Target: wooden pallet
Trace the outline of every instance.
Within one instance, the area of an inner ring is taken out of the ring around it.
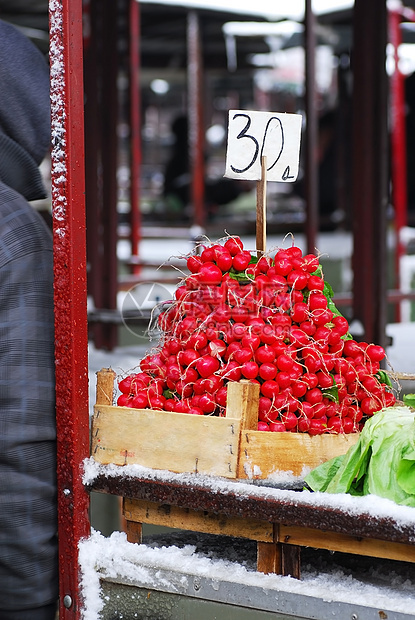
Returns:
[[[299,579],[301,575],[301,547],[308,547],[377,558],[409,562],[415,562],[415,545],[358,536],[278,522],[270,522],[255,518],[243,518],[239,516],[231,516],[208,511],[195,510],[191,508],[144,500],[123,498],[123,515],[126,520],[127,541],[135,543],[142,543],[142,527],[143,523],[209,534],[222,535],[252,540],[257,542],[257,571],[265,573],[274,573]]]
[[[103,369],[97,373],[97,396],[92,423],[91,454],[98,463],[120,465],[137,464],[155,469],[164,469],[179,473],[197,473],[232,478],[267,478],[273,474],[282,471],[298,476],[335,456],[345,453],[358,440],[358,434],[312,436],[301,433],[271,433],[257,430],[259,385],[245,381],[229,383],[226,417],[199,416],[146,409],[135,409],[113,406],[115,372],[110,369]]]

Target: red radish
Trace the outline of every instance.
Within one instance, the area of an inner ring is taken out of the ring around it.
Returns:
[[[310,273],[312,274],[314,272],[318,269],[319,263],[318,257],[312,254],[307,254],[307,255],[303,257],[303,265],[306,270]],[[315,277],[319,277],[317,276],[312,276]]]
[[[370,360],[375,362],[379,362],[384,359],[385,355],[385,351],[382,346],[371,344],[366,349],[366,354],[369,358]]]
[[[290,314],[292,321],[296,321],[294,322],[300,323],[306,320],[308,316],[308,309],[307,304],[302,301],[301,302],[295,303],[292,308]]]
[[[233,257],[232,265],[236,271],[244,271],[248,266],[252,258],[250,252],[246,251],[247,250],[242,250]]]
[[[261,338],[260,337],[250,333],[244,335],[241,340],[242,347],[245,347],[250,349],[253,351],[257,350],[261,342]],[[275,359],[275,354],[274,357]]]
[[[382,404],[379,401],[379,400],[373,397],[366,397],[361,401],[361,405],[360,405],[363,413],[369,416],[371,416],[382,408]]]
[[[332,322],[336,329],[343,335],[347,334],[349,328],[347,319],[346,319],[342,316],[341,315],[333,317]]]
[[[203,394],[205,395],[202,395],[199,401],[199,406],[201,410],[205,413],[213,413],[216,407],[216,402],[212,395],[207,394]]]
[[[318,419],[314,419],[310,420],[310,426],[307,432],[311,435],[318,435],[322,434],[326,431],[327,427],[327,426],[322,420]]]
[[[225,342],[224,344],[223,340],[217,339],[213,339],[209,342],[208,346],[211,356],[215,357],[219,357],[224,354],[227,348]]]
[[[259,421],[257,426],[257,430],[262,431],[269,431],[270,429],[267,423],[265,422]]]
[[[208,262],[203,264],[200,269],[198,275],[199,281],[203,284],[217,285],[221,282],[222,278],[222,272],[220,268],[212,262]]]
[[[311,291],[323,291],[324,289],[324,281],[318,276],[314,275],[310,275],[307,282],[307,288]]]
[[[231,237],[225,242],[224,246],[229,252],[232,256],[234,256],[238,253],[243,250],[243,245],[241,240],[239,237],[235,236],[236,237]]]
[[[123,393],[118,397],[117,402],[117,406],[128,406],[132,407],[133,405],[131,404],[133,399],[134,398],[125,393]]]
[[[305,400],[311,404],[312,405],[323,402],[323,396],[322,391],[318,388],[313,388],[309,390],[308,390],[305,395]]]
[[[199,373],[201,377],[206,378],[218,371],[220,367],[220,363],[216,357],[205,355],[197,360],[196,364],[196,368]]]
[[[298,428],[299,432],[306,433],[309,431],[311,424],[311,419],[307,418],[300,418],[298,422]]]
[[[294,412],[287,411],[289,412],[281,414],[281,420],[284,425],[284,426],[287,431],[291,431],[298,426],[298,419]]]
[[[215,255],[215,259],[216,265],[220,268],[223,273],[227,272],[232,266],[232,255],[226,249],[222,249],[222,251],[216,251]]]
[[[188,413],[192,415],[204,415],[205,412],[200,408],[195,406],[191,406],[193,407],[190,407]]]
[[[259,347],[255,352],[255,360],[259,363],[263,363],[267,362],[271,363],[275,361],[276,355],[275,350],[269,345],[265,344],[265,345]]]
[[[270,422],[269,425],[269,430],[273,432],[284,432],[287,430],[285,424],[282,422]]]
[[[234,353],[234,359],[241,365],[248,361],[252,359],[253,355],[253,351],[251,349],[242,347]]]
[[[288,372],[283,371],[279,372],[278,372],[276,376],[276,380],[278,384],[281,389],[284,389],[290,386],[292,382],[292,378]]]
[[[200,256],[201,257],[201,261],[205,263],[209,262],[213,262],[215,257],[215,250],[213,246],[207,246],[209,247],[205,247]]]
[[[267,380],[273,380],[277,373],[277,369],[275,365],[271,363],[267,362],[259,365],[259,375],[262,379]]]
[[[208,339],[204,332],[196,332],[191,334],[185,345],[187,349],[191,349],[200,350],[208,344]]]
[[[305,288],[307,284],[308,278],[308,273],[301,270],[293,269],[287,276],[287,282],[293,289],[301,290]]]
[[[254,379],[257,377],[259,369],[257,363],[253,361],[248,361],[241,365],[241,371],[243,375],[246,379]]]
[[[239,237],[230,237],[222,244],[217,243],[205,246],[201,255],[188,256],[187,265],[190,273],[178,287],[169,308],[158,316],[158,326],[164,333],[159,347],[140,362],[140,372],[121,379],[119,385],[121,395],[116,402],[121,406],[162,408],[167,411],[221,416],[225,414],[228,381],[247,379],[260,385],[259,427],[266,431],[275,430],[315,434],[356,432],[362,428],[366,420],[382,407],[395,403],[394,393],[380,380],[379,369],[386,352],[379,345],[350,340],[348,321],[328,307],[328,293],[317,257],[311,254],[303,256],[301,249],[293,245],[286,249],[277,251],[273,260],[264,256],[259,259],[244,249]]]
[[[181,366],[188,366],[188,365],[193,363],[198,359],[200,358],[200,355],[196,350],[192,349],[186,349],[184,350],[179,352],[177,356],[178,361]]]
[[[193,273],[197,273],[199,270],[202,264],[202,260],[200,256],[196,255],[192,255],[188,257],[187,262],[187,266],[190,272]]]
[[[280,389],[279,385],[276,381],[272,380],[265,380],[262,384],[260,389],[262,394],[266,397],[271,398],[269,399],[274,399],[277,394],[279,393]]]
[[[238,381],[241,379],[242,375],[241,369],[237,362],[231,360],[220,369],[219,373],[222,378],[231,381]]]
[[[276,256],[274,262],[274,268],[277,275],[287,276],[292,270],[292,265],[288,257],[279,251]]]
[[[227,386],[223,386],[217,391],[215,396],[217,404],[223,407],[226,407],[227,401]]]

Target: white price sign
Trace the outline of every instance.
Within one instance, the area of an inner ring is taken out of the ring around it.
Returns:
[[[229,110],[228,138],[225,177],[237,179],[256,180],[261,180],[261,166],[262,156],[266,157],[267,167],[267,181],[292,182],[296,180],[298,175],[302,117],[297,114],[276,113],[259,111]]]

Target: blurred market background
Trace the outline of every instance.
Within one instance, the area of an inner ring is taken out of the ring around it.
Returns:
[[[91,401],[93,394],[95,370],[113,360],[113,366],[125,370],[152,344],[146,329],[154,306],[171,296],[185,269],[185,256],[206,237],[215,240],[227,234],[240,234],[248,247],[255,247],[256,184],[245,184],[227,195],[223,180],[226,153],[228,110],[237,109],[298,113],[304,116],[299,179],[294,183],[267,183],[267,246],[270,252],[293,241],[306,251],[318,251],[326,278],[334,289],[336,303],[350,321],[353,335],[385,345],[399,371],[413,372],[412,324],[415,319],[415,96],[415,0],[301,0],[213,1],[83,0],[83,24],[86,204]],[[0,0],[0,17],[17,25],[47,56],[49,49],[48,0]],[[179,119],[184,120],[187,153],[176,157],[176,162],[188,162],[183,178],[188,190],[184,200],[165,190],[166,170],[173,154]],[[50,222],[50,199],[33,205]],[[216,185],[222,188],[218,197],[206,199]],[[50,172],[47,160],[42,167],[47,181]]]
[[[316,249],[322,256],[326,279],[332,283],[338,304],[356,328],[356,334],[386,345],[385,324],[414,319],[413,290],[415,231],[415,183],[411,165],[414,155],[415,4],[414,0],[378,2],[341,0],[232,2],[176,0],[153,1],[117,0],[103,3],[96,0],[83,1],[87,239],[90,340],[99,349],[111,350],[126,339],[124,314],[135,313],[124,301],[131,288],[144,282],[176,285],[183,258],[204,235],[213,240],[227,234],[256,235],[256,184],[244,184],[231,191],[223,182],[227,141],[227,118],[229,109],[265,110],[303,114],[300,176],[296,183],[267,183],[267,211],[268,249],[281,245],[288,233],[305,249]],[[0,0],[0,17],[16,24],[48,54],[48,0]],[[185,140],[188,152],[182,156],[188,192],[183,200],[165,188],[167,165],[174,152],[178,119],[187,121]],[[152,299],[148,299],[137,321],[147,321]],[[50,203],[34,205],[50,218]],[[48,176],[48,161],[43,164]]]

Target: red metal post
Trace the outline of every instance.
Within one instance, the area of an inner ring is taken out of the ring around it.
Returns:
[[[49,0],[52,128],[51,172],[54,246],[55,308],[56,400],[58,448],[58,490],[60,589],[60,620],[77,620],[80,616],[78,551],[78,541],[89,534],[90,528],[88,515],[89,499],[81,480],[81,466],[83,459],[89,455],[88,370],[85,215],[84,194],[83,79],[82,48],[82,0]]]
[[[392,123],[391,132],[391,146],[392,154],[391,158],[392,178],[392,195],[395,214],[395,226],[397,246],[397,256],[398,262],[404,250],[400,241],[400,229],[407,224],[407,187],[406,154],[405,109],[404,77],[399,68],[399,47],[402,38],[400,30],[401,16],[398,11],[389,10],[389,39],[393,46],[394,52],[395,67],[390,81],[391,119]],[[399,289],[399,262],[397,268],[397,281]]]
[[[192,183],[191,192],[193,211],[193,223],[203,228],[205,223],[204,186],[204,124],[202,99],[203,95],[202,76],[202,60],[200,26],[198,14],[194,11],[190,11],[188,15],[187,37],[188,55],[188,74],[187,78],[188,98],[189,136],[190,159],[192,176]]]
[[[399,67],[399,46],[402,40],[400,26],[402,19],[401,11],[391,8],[388,13],[389,19],[389,40],[393,47],[395,64],[393,73],[390,79],[391,136],[391,165],[392,187],[392,203],[394,207],[396,248],[395,265],[395,288],[400,289],[400,260],[405,251],[401,238],[401,229],[407,225],[407,164],[406,141],[405,112],[405,100],[404,77]],[[397,320],[400,320],[400,306],[396,305]]]
[[[318,189],[317,124],[316,89],[315,76],[315,18],[313,13],[311,0],[305,0],[305,107],[306,111],[305,162],[306,200],[306,231],[307,253],[314,253],[317,245],[318,221]]]
[[[117,244],[118,236],[117,183],[118,149],[117,129],[119,104],[118,100],[117,83],[119,63],[118,44],[118,2],[99,2],[103,20],[103,36],[101,53],[102,107],[102,218],[103,233],[102,238],[103,249],[102,260],[103,294],[100,308],[112,310],[117,309],[118,275]],[[118,343],[118,325],[114,323],[100,323],[102,340],[100,347],[112,350]]]
[[[102,125],[100,100],[102,96],[98,77],[100,69],[99,57],[100,55],[99,40],[102,40],[102,27],[99,8],[96,0],[89,0],[89,15],[88,40],[84,42],[84,83],[85,101],[84,114],[85,136],[85,175],[87,238],[88,292],[97,308],[102,307],[103,291],[103,279],[102,272],[103,268],[102,219],[102,163],[101,159],[102,147],[102,133],[100,129]],[[90,338],[98,347],[102,347],[102,327],[98,324],[92,324],[90,328]]]
[[[141,104],[139,79],[140,65],[140,9],[138,0],[130,0],[129,13],[129,38],[130,114],[130,199],[131,253],[132,257],[138,257],[139,253],[139,244],[141,237],[140,189],[141,144],[140,117],[140,110]],[[136,275],[140,270],[140,266],[133,263],[133,271]]]
[[[364,340],[386,346],[386,319],[387,301],[386,212],[388,197],[388,168],[387,164],[388,150],[387,103],[388,82],[386,72],[387,14],[386,3],[375,0],[355,0],[354,11],[353,84],[353,144],[352,148],[353,232],[353,317],[364,326]]]

